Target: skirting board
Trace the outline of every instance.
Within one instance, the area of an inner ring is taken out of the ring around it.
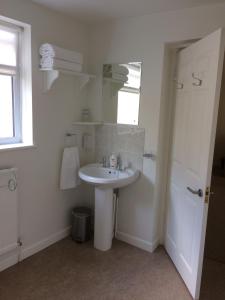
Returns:
[[[12,266],[17,263],[18,263],[18,259],[19,255],[18,253],[16,254],[10,255],[10,256],[1,261],[0,262],[0,272]]]
[[[147,251],[151,253],[158,247],[159,243],[159,242],[160,241],[156,240],[152,243],[150,242],[139,238],[128,234],[123,232],[117,231],[116,233],[116,237],[117,239],[132,245],[141,249]]]
[[[26,248],[22,248],[21,250],[20,261],[42,250],[59,241],[66,237],[70,234],[71,228],[72,227],[68,227],[52,235],[47,238],[32,245]]]
[[[53,244],[66,237],[70,234],[71,227],[68,227],[54,234],[49,237],[30,246],[26,248],[24,248],[18,249],[17,253],[13,253],[8,255],[9,256],[4,259],[0,260],[0,272],[12,266],[26,258],[44,249]],[[18,252],[21,251],[20,253]]]

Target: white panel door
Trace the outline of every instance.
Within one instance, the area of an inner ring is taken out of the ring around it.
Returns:
[[[0,170],[0,255],[4,254],[18,247],[18,206],[17,195],[16,182],[15,169],[7,169],[5,170]]]
[[[212,163],[219,99],[222,73],[224,50],[224,34],[222,29],[217,31],[179,52],[177,59],[177,78],[179,82],[183,83],[183,89],[176,89],[175,99],[174,120],[170,166],[168,177],[168,189],[167,194],[168,200],[165,243],[166,249],[182,277],[194,299],[198,299],[200,287],[205,236],[208,204],[205,201],[205,195],[206,187],[210,185]]]

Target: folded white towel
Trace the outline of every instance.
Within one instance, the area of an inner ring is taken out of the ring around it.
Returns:
[[[106,78],[110,78],[123,82],[127,82],[128,80],[128,76],[116,73],[105,73],[104,76]]]
[[[115,79],[123,82],[127,82],[128,80],[128,76],[120,74],[114,73],[112,73],[112,79]]]
[[[63,154],[61,170],[60,185],[60,189],[62,190],[69,189],[77,187],[80,183],[80,181],[78,173],[80,167],[79,152],[78,148],[76,147],[69,147],[64,149]]]
[[[42,57],[40,61],[40,65],[41,69],[60,69],[73,71],[77,72],[81,72],[82,70],[82,65],[77,63],[65,61],[63,60],[57,59],[50,57]]]
[[[44,43],[46,44],[42,44],[39,50],[40,55],[44,57],[48,56],[63,60],[74,62],[79,64],[83,64],[83,55],[80,53],[74,51],[61,48],[55,45],[53,45],[48,43]]]
[[[117,64],[105,64],[103,68],[103,73],[115,73],[125,75],[125,76],[129,74],[129,70],[125,66],[121,66]]]

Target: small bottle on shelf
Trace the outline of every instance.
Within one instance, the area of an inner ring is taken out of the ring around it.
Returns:
[[[84,108],[83,110],[82,108],[82,120],[83,122],[87,122],[90,121],[90,112],[88,108]]]

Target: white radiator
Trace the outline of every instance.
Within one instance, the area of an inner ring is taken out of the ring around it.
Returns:
[[[16,169],[12,168],[13,169],[8,169],[0,170],[0,255],[4,254],[18,247],[18,207],[17,190]]]

